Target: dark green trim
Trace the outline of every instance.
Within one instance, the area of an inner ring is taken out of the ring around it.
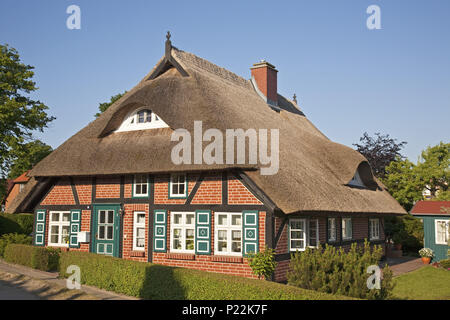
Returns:
[[[36,246],[45,246],[45,236],[47,232],[47,210],[38,209],[40,210],[36,210],[35,217],[34,225],[33,244]],[[38,227],[37,229],[38,224],[39,224],[41,231],[38,231]],[[35,240],[39,239],[39,241]]]
[[[72,209],[74,210],[70,210],[70,220],[69,241],[69,247],[72,248],[79,248],[80,246],[79,242],[78,241],[78,234],[81,230],[81,221],[82,211],[78,209]]]
[[[195,255],[211,255],[211,238],[212,240],[211,234],[212,226],[211,228],[212,218],[211,210],[196,210],[195,213]],[[206,243],[207,245],[207,250],[199,250],[199,246],[200,242],[201,244]],[[207,222],[203,222],[199,221],[199,216],[201,215],[207,216]],[[206,235],[202,234],[206,228],[208,234]]]
[[[188,190],[189,186],[188,175],[186,174],[171,174],[169,175],[168,188],[168,199],[187,199],[188,197]],[[185,177],[185,195],[183,196],[171,196],[172,177],[174,175],[184,175]]]
[[[167,231],[168,233],[167,226],[167,221],[168,217],[167,210],[161,209],[155,209],[154,211],[153,238],[153,252],[167,252]],[[157,228],[160,228],[163,227],[163,233],[162,235],[158,235]],[[157,219],[162,216],[161,215],[161,213],[164,218],[164,220],[162,221]]]
[[[116,203],[117,204],[94,204],[92,210],[91,214],[94,215],[93,220],[93,224],[91,225],[92,243],[92,252],[97,253],[97,244],[113,244],[113,249],[112,256],[116,257],[120,257],[120,243],[122,235],[120,231],[121,231],[121,227],[122,221],[120,213],[121,205]],[[113,221],[114,221],[113,228],[113,240],[97,240],[96,236],[98,228],[98,210],[113,210],[114,214]]]
[[[249,255],[249,253],[252,252],[256,253],[259,252],[259,211],[253,210],[243,210],[242,215],[242,226],[243,244],[242,253],[244,257],[250,256]],[[247,233],[250,229],[255,229],[256,234],[255,235],[255,239],[251,239],[247,240],[246,241]],[[247,222],[247,215],[255,215],[255,225],[249,224]],[[247,245],[253,246],[255,247],[255,251],[249,250],[247,250]]]

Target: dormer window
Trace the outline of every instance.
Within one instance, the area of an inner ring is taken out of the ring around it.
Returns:
[[[352,179],[348,184],[348,185],[353,186],[365,188],[366,187],[362,181],[358,171],[356,171],[356,172]]]
[[[115,132],[120,132],[131,131],[152,129],[161,128],[167,128],[169,127],[162,119],[149,109],[143,108],[134,111],[128,114],[125,118],[120,126]]]

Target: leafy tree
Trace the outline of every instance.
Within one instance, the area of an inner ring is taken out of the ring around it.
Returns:
[[[389,193],[408,211],[411,209],[415,202],[423,198],[422,194],[424,187],[417,175],[416,166],[411,162],[408,159],[402,160],[399,157],[396,161],[392,161],[386,168],[385,173],[385,178],[382,180],[388,189]]]
[[[52,147],[44,143],[39,140],[37,140],[21,145],[17,145],[11,152],[14,158],[8,177],[10,179],[14,179],[16,178],[26,171],[30,169],[53,151]]]
[[[109,102],[100,103],[99,106],[99,112],[95,114],[95,117],[98,117],[105,111],[114,103],[127,93],[127,91],[122,92],[124,93],[120,93],[116,95],[112,96]]]
[[[435,146],[425,149],[416,165],[408,160],[404,160],[397,158],[397,160],[390,163],[386,168],[386,173],[383,181],[392,196],[408,211],[410,210],[416,201],[423,199],[423,190],[430,190],[432,200],[450,200],[450,192],[448,189],[450,174],[450,143],[446,144],[442,142]]]
[[[424,188],[430,192],[432,199],[441,200],[450,200],[450,191],[448,190],[450,178],[450,143],[446,143],[440,142],[438,145],[425,149],[422,153],[418,163],[415,169],[417,176]]]
[[[258,276],[258,279],[264,278],[268,280],[275,270],[277,263],[274,256],[275,252],[274,250],[266,246],[265,249],[257,253],[250,253],[249,258],[249,264],[252,269],[253,273]]]
[[[357,143],[353,144],[356,148],[356,150],[366,157],[376,177],[383,178],[385,174],[385,168],[393,161],[399,158],[402,159],[404,158],[399,151],[408,143],[404,141],[397,144],[397,139],[393,139],[389,137],[389,134],[383,135],[379,133],[375,133],[375,137],[370,137],[366,131],[363,135],[360,139],[360,144]]]
[[[7,45],[0,45],[0,153],[0,172],[4,177],[10,166],[11,154],[11,147],[26,143],[32,138],[32,131],[37,130],[41,131],[55,118],[46,114],[48,107],[40,101],[31,99],[28,95],[38,89],[35,83],[32,79],[34,75],[33,71],[34,67],[22,63],[17,50]]]

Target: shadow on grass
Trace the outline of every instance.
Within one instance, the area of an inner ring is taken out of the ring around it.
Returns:
[[[144,299],[159,300],[186,300],[186,291],[180,283],[175,274],[175,269],[176,268],[158,265],[148,265],[145,270],[145,278],[143,282],[143,285],[139,293],[139,297]]]

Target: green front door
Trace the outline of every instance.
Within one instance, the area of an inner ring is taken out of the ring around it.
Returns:
[[[93,232],[92,252],[99,254],[109,255],[119,257],[119,253],[120,225],[120,218],[119,213],[120,209],[120,205],[94,205],[94,215],[92,232]]]

